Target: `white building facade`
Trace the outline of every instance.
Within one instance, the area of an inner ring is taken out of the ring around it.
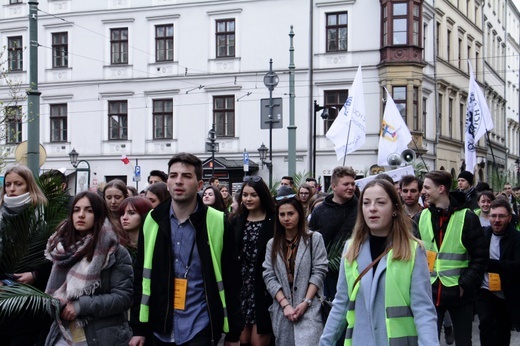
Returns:
[[[453,67],[452,58],[438,52],[438,24],[464,27],[474,20],[469,29],[453,31],[464,36],[464,58],[474,59],[482,77],[483,58],[480,14],[482,2],[468,0],[470,14],[457,26],[458,17],[446,13],[459,11],[448,5],[448,10],[432,1],[406,0],[403,14],[402,1],[260,0],[191,1],[183,0],[94,0],[88,1],[48,0],[39,2],[38,20],[40,115],[40,141],[48,154],[42,170],[65,167],[73,173],[68,154],[74,148],[90,165],[90,186],[118,177],[133,185],[133,166],[140,165],[142,178],[139,187],[145,187],[147,173],[153,169],[167,170],[167,161],[177,152],[191,152],[205,161],[205,180],[212,174],[211,165],[224,183],[238,183],[244,174],[242,164],[244,148],[249,154],[251,173],[268,177],[267,167],[256,171],[261,164],[257,148],[272,141],[273,183],[288,173],[288,159],[290,30],[294,30],[294,107],[296,134],[296,173],[311,172],[315,155],[316,177],[328,181],[333,168],[339,165],[331,143],[324,135],[348,95],[358,66],[362,65],[366,110],[366,145],[346,157],[346,162],[362,176],[376,163],[385,87],[392,93],[417,141],[409,147],[422,154],[428,167],[459,171],[463,142],[460,118],[468,79],[466,67]],[[28,86],[29,55],[28,4],[10,0],[4,0],[0,10],[0,42],[9,49],[9,77],[13,82]],[[271,96],[282,99],[283,119],[281,128],[274,128],[271,140],[267,129],[261,129],[261,100],[270,97],[263,80],[269,68],[269,59],[280,80]],[[448,128],[443,112],[448,113],[447,97],[439,108],[438,96],[444,92],[456,94],[455,128]],[[21,129],[6,140],[6,146],[13,148],[27,137],[27,123],[14,121],[5,125]],[[219,149],[214,162],[208,162],[212,155],[206,151],[207,136],[214,123]],[[321,112],[314,112],[314,99],[320,106],[331,107],[331,119],[321,120]],[[0,89],[0,100],[9,101],[8,89],[5,83]],[[133,165],[124,165],[119,158],[125,154]],[[453,89],[450,79],[455,69],[458,77]],[[439,83],[439,75],[445,75],[450,85]],[[445,64],[439,68],[438,56],[444,56]],[[27,111],[26,104],[22,104],[21,114]],[[486,149],[484,144],[480,150],[485,157]],[[12,154],[6,162],[15,161]]]

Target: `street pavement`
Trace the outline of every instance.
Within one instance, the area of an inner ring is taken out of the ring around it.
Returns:
[[[481,344],[480,343],[479,330],[478,325],[479,323],[478,316],[475,316],[473,324],[472,333],[472,344],[476,346]],[[512,330],[511,335],[511,340],[510,345],[520,345],[520,333]],[[440,345],[442,346],[446,346],[448,345],[445,340],[444,336],[444,332],[442,330],[441,335]],[[455,343],[451,344],[456,346]]]

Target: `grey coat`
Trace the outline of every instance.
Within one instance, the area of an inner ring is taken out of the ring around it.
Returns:
[[[352,341],[353,345],[371,346],[388,345],[388,340],[386,328],[385,299],[385,285],[387,262],[387,254],[378,263],[376,270],[370,269],[360,281],[361,286],[356,299],[355,310],[356,319]],[[424,248],[418,246],[416,252],[415,263],[413,268],[410,292],[411,298],[411,307],[418,336],[419,345],[432,346],[439,345],[437,330],[437,314],[432,301],[430,280],[426,257]],[[347,283],[344,269],[339,271],[339,276],[336,294],[331,312],[328,318],[319,345],[326,346],[334,345],[346,327],[346,316],[349,300]],[[369,239],[362,243],[359,255],[357,260],[360,272],[372,262]],[[344,255],[342,255],[340,268],[344,268]],[[343,253],[345,254],[349,242],[346,243]]]
[[[132,332],[128,323],[128,311],[132,303],[133,287],[133,272],[129,252],[120,244],[118,250],[109,257],[109,263],[107,267],[101,271],[101,278],[100,287],[98,287],[93,295],[89,296],[82,296],[73,303],[75,309],[78,317],[89,316],[92,318],[84,328],[88,346],[109,345],[127,345],[132,336]],[[45,345],[50,346],[54,345],[62,337],[55,320],[52,325],[48,336]]]
[[[311,305],[297,322],[291,322],[284,315],[281,306],[274,297],[279,290],[283,291],[286,298],[293,308],[304,300],[310,282],[318,287],[318,293],[322,292],[323,286],[323,280],[326,274],[328,264],[326,251],[322,236],[317,232],[312,232],[312,264],[311,262],[310,239],[306,242],[300,239],[295,261],[295,269],[293,286],[292,291],[288,281],[285,262],[278,255],[273,268],[271,259],[273,238],[268,242],[265,260],[263,264],[264,270],[263,275],[267,290],[273,297],[273,303],[269,308],[277,345],[289,346],[294,345],[318,345],[319,338],[323,330],[323,324],[320,312],[320,304],[316,295]]]

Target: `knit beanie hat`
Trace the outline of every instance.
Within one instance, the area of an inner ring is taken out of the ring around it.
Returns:
[[[474,176],[471,172],[467,171],[462,171],[458,176],[458,178],[461,178],[467,180],[470,185],[473,185],[474,181]]]

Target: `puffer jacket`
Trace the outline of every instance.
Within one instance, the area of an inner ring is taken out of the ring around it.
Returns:
[[[465,216],[461,239],[464,246],[467,250],[470,257],[468,267],[461,273],[458,286],[448,287],[441,284],[440,279],[433,283],[432,288],[433,299],[436,306],[443,305],[452,305],[465,304],[473,300],[479,288],[482,281],[484,272],[488,262],[489,252],[480,223],[479,218],[473,211],[467,210]],[[433,229],[436,242],[439,248],[441,243],[439,228],[440,230],[440,219],[443,215],[450,217],[456,211],[464,209],[466,201],[464,193],[458,191],[454,191],[449,193],[450,203],[448,210],[437,209],[434,205],[428,206],[432,216]],[[414,234],[420,238],[420,233],[417,228],[421,214],[414,216]],[[462,297],[460,295],[460,287],[464,290]]]
[[[94,294],[90,296],[82,296],[74,302],[74,307],[79,317],[89,316],[92,318],[84,328],[88,346],[92,346],[115,345],[119,346],[127,345],[133,335],[128,323],[128,311],[132,304],[133,286],[133,273],[130,256],[128,252],[123,246],[119,245],[118,250],[110,256],[108,265],[105,269],[101,271],[101,280],[100,285],[96,290]],[[61,336],[59,329],[55,320],[52,326],[46,341],[45,346],[54,346]]]

